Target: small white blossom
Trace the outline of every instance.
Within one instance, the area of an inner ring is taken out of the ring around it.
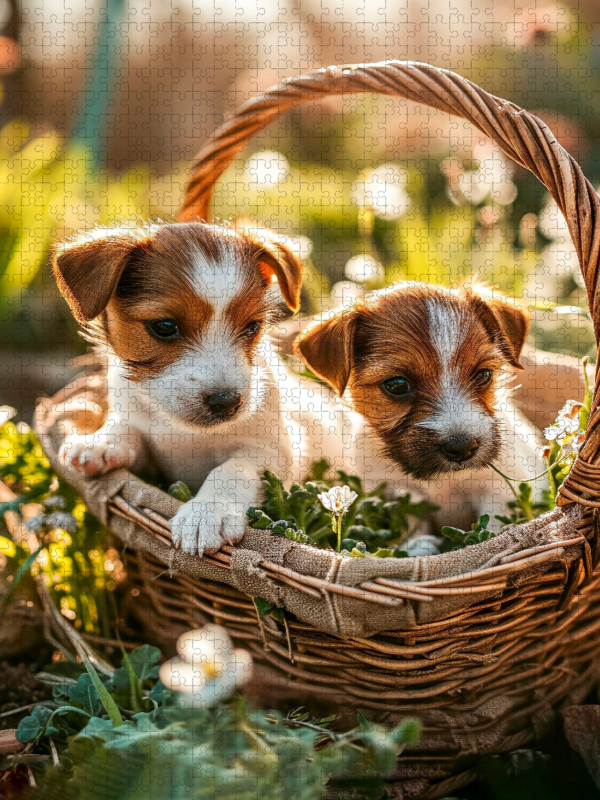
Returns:
[[[288,174],[290,169],[289,164],[285,156],[278,152],[273,150],[268,150],[256,153],[250,157],[246,163],[246,176],[250,183],[257,183],[261,185],[275,185],[281,182]]]
[[[54,494],[50,496],[43,501],[44,508],[50,509],[63,510],[66,506],[66,502],[64,496]]]
[[[342,487],[336,486],[318,495],[318,498],[326,510],[336,515],[343,514],[351,506],[358,496],[356,492],[352,491],[346,484]]]
[[[556,423],[544,429],[543,433],[547,441],[555,441],[560,445],[564,444],[567,438],[577,433],[579,429],[579,419],[570,419],[567,417],[559,417]]]
[[[410,557],[435,555],[440,552],[440,539],[430,534],[422,534],[409,539],[403,544],[401,549],[406,551]]]
[[[7,405],[2,405],[4,406],[0,406],[0,426],[3,425],[15,416],[17,412],[15,408]]]
[[[39,533],[42,529],[45,523],[45,515],[41,514],[38,514],[34,516],[29,518],[25,523],[25,527],[29,532]]]
[[[580,421],[580,412],[584,405],[580,402],[572,399],[567,401],[563,407],[559,412],[554,424],[545,428],[543,433],[547,441],[556,441],[559,445],[564,446],[571,437],[575,436],[579,433]]]
[[[575,419],[576,417],[578,418],[580,410],[583,408],[583,403],[572,399],[567,401],[563,408],[559,411],[557,420],[561,418]]]
[[[585,433],[579,433],[569,442],[564,445],[564,452],[568,454],[577,454],[579,451],[585,440]]]
[[[550,457],[551,451],[551,447],[549,446],[545,446],[540,448],[539,453],[539,458],[542,460],[546,460]]]
[[[78,525],[76,518],[71,513],[60,511],[56,511],[46,516],[45,523],[49,528],[63,530],[71,534],[76,534]]]
[[[231,695],[234,691],[248,680],[251,674],[252,661],[250,653],[242,649],[235,649],[225,628],[217,625],[208,625],[203,628],[189,631],[182,635],[177,642],[178,656],[164,663],[160,668],[159,675],[162,682],[167,688],[180,693],[180,700],[183,705],[191,708],[214,707]]]

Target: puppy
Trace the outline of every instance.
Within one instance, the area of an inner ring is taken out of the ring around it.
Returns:
[[[381,478],[395,478],[399,471],[417,482],[404,488],[418,490],[444,506],[445,519],[469,525],[475,512],[489,511],[511,499],[509,487],[488,466],[500,459],[504,442],[506,467],[521,478],[535,475],[536,430],[515,408],[507,395],[507,384],[514,370],[522,369],[519,359],[528,331],[528,315],[502,298],[494,297],[481,288],[452,291],[422,283],[403,283],[375,293],[312,324],[297,338],[294,349],[311,371],[326,381],[365,420],[367,435],[374,439],[371,449],[363,443],[364,464],[371,462],[371,474]],[[384,458],[376,467],[377,452]],[[355,437],[355,450],[362,439]]]
[[[287,306],[288,313],[298,309],[302,277],[301,262],[280,241],[201,223],[182,223],[99,229],[76,236],[56,246],[51,260],[59,288],[98,354],[108,359],[108,416],[102,428],[94,434],[68,436],[60,450],[65,467],[93,476],[121,467],[139,470],[151,456],[171,480],[184,480],[199,493],[171,521],[173,543],[192,553],[217,550],[225,540],[233,544],[244,535],[246,509],[258,499],[260,471],[268,467],[286,476],[293,458],[294,443],[279,415],[280,400],[274,385],[279,362],[269,345],[267,332]]]

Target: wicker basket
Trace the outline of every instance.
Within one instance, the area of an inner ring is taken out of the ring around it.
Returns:
[[[558,509],[531,523],[513,527],[490,541],[454,553],[408,560],[380,559],[366,576],[345,562],[362,562],[289,542],[276,542],[263,532],[249,532],[240,545],[200,559],[175,552],[170,546],[169,519],[180,506],[175,500],[124,471],[94,480],[80,478],[77,486],[92,509],[126,545],[130,609],[161,644],[172,643],[181,631],[213,619],[228,627],[235,640],[251,651],[268,692],[359,708],[383,720],[416,715],[425,725],[421,745],[403,756],[388,789],[390,797],[440,798],[473,780],[473,756],[520,748],[549,726],[558,707],[581,700],[598,679],[600,604],[594,597],[599,583],[600,435],[597,381],[586,441],[565,484],[560,489]],[[212,187],[235,156],[255,133],[298,103],[328,95],[367,92],[395,95],[425,104],[470,121],[519,164],[529,169],[547,188],[565,215],[585,280],[597,341],[600,330],[600,310],[597,306],[600,198],[542,121],[453,73],[418,63],[391,61],[385,63],[320,69],[283,82],[243,105],[216,133],[195,160],[181,219],[207,218]],[[57,442],[71,424],[85,431],[98,429],[105,407],[104,374],[92,371],[38,407],[35,425],[50,460],[57,469]],[[284,623],[258,618],[252,596],[263,596],[285,608]]]

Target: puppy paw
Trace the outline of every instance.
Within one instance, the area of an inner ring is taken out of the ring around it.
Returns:
[[[233,504],[215,500],[214,501],[194,499],[182,506],[171,522],[171,536],[174,547],[180,547],[185,553],[202,555],[206,552],[216,552],[224,544],[234,544],[243,538],[245,530],[245,515],[241,512],[234,509]]]
[[[64,442],[59,451],[60,460],[67,470],[74,469],[89,476],[100,475],[116,469],[130,467],[135,463],[138,450],[137,446],[138,442],[137,436],[117,435],[100,431],[96,433],[70,437]]]

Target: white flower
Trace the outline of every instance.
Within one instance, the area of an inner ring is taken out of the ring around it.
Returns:
[[[370,284],[379,285],[384,283],[385,279],[385,268],[380,262],[369,255],[365,254],[360,254],[349,259],[344,268],[345,276],[351,281],[362,284]]]
[[[572,399],[567,401],[560,411],[558,413],[557,421],[562,418],[571,419],[579,419],[579,412],[583,407],[583,403]]]
[[[407,174],[403,169],[393,164],[383,164],[362,174],[360,179],[354,186],[352,191],[354,201],[360,206],[370,206],[375,215],[383,219],[392,220],[400,217],[410,208],[410,199],[404,188],[407,181]]]
[[[572,399],[567,401],[563,407],[559,412],[554,424],[545,428],[543,432],[547,441],[555,441],[562,446],[566,445],[569,439],[570,452],[576,452],[573,449],[574,443],[570,441],[571,437],[579,435],[580,419],[580,412],[584,405],[580,402]],[[576,449],[581,445],[579,444]]]
[[[31,517],[25,522],[25,528],[29,531],[36,533],[38,533],[42,530],[45,523],[45,515],[41,514],[36,515]]]
[[[180,693],[181,704],[191,708],[212,707],[218,705],[249,679],[252,669],[252,661],[250,653],[242,649],[235,649],[225,628],[217,625],[208,625],[203,628],[187,632],[178,639],[177,646],[178,656],[167,661],[160,667],[159,678],[167,688]]]
[[[401,548],[407,552],[410,557],[434,555],[440,553],[440,539],[430,534],[423,534],[411,538],[404,543]]]
[[[550,457],[551,453],[551,447],[549,446],[545,446],[540,448],[539,453],[539,458],[542,460],[546,460]]]
[[[249,158],[246,164],[246,176],[251,182],[263,185],[269,184],[274,185],[279,183],[289,174],[289,164],[285,156],[274,150],[269,150],[256,153]]]
[[[5,405],[0,407],[0,426],[3,425],[15,416],[17,412],[15,408]]]
[[[333,302],[335,307],[352,303],[364,296],[364,291],[363,287],[356,283],[349,281],[339,281],[332,286],[330,294],[330,297]]]
[[[560,445],[564,444],[567,438],[578,433],[579,427],[579,421],[577,418],[573,419],[566,417],[558,417],[556,423],[544,429],[543,433],[547,441],[555,441]]]
[[[318,498],[326,510],[330,511],[333,514],[337,515],[345,513],[350,506],[351,506],[358,496],[356,492],[352,491],[346,484],[342,487],[336,486],[327,491],[318,495]]]
[[[47,509],[52,509],[63,510],[66,506],[66,502],[63,496],[54,494],[46,498],[43,502],[43,506]]]
[[[71,534],[76,534],[78,525],[76,518],[70,513],[62,511],[56,511],[46,516],[45,521],[45,525],[52,529],[58,529],[63,530]]]
[[[564,452],[568,454],[577,454],[579,451],[585,440],[585,433],[578,433],[571,441],[564,445]]]

